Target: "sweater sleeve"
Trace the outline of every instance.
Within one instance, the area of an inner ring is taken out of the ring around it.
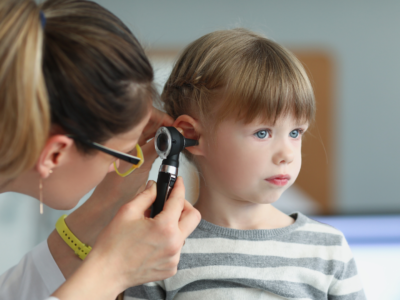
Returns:
[[[124,300],[137,300],[142,299],[161,300],[165,300],[166,298],[166,294],[164,286],[163,281],[158,281],[160,282],[153,282],[137,286],[132,287],[126,290],[124,294]]]
[[[48,298],[65,280],[50,252],[46,241],[44,241],[24,256],[18,264],[0,276],[0,299],[5,299],[10,300],[14,299],[25,300],[42,300]]]
[[[333,280],[328,292],[328,300],[366,300],[366,298],[357,270],[356,264],[351,252],[350,248],[344,236],[343,237],[341,252],[342,250],[342,256],[348,258],[348,260],[343,262],[342,267],[335,272]]]

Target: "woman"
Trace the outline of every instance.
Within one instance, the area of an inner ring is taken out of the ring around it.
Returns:
[[[80,198],[97,185],[96,190],[88,201],[65,220],[66,231],[70,230],[80,242],[93,246],[92,250],[82,245],[89,254],[78,257],[55,230],[48,239],[25,256],[20,263],[0,277],[0,299],[43,299],[52,295],[59,299],[113,299],[127,287],[172,276],[176,271],[180,251],[185,239],[201,220],[199,214],[184,198],[183,179],[178,179],[163,212],[153,219],[146,218],[145,213],[155,199],[156,186],[149,181],[144,192],[141,186],[145,183],[152,163],[156,157],[153,142],[146,143],[159,125],[169,125],[173,122],[151,106],[154,95],[152,68],[139,43],[122,22],[108,11],[93,2],[72,0],[50,0],[38,6],[31,0],[2,0],[0,7],[0,192],[12,191],[27,194],[56,209],[69,209],[75,206]],[[142,167],[126,178],[121,177],[113,171],[124,176],[134,170],[140,159],[135,156],[138,143],[142,145],[146,161]]]

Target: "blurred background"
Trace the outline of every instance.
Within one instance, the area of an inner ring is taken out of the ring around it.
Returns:
[[[343,1],[294,0],[280,1],[250,0],[244,1],[229,0],[175,1],[98,0],[98,3],[106,7],[124,21],[142,43],[155,68],[157,86],[161,89],[179,52],[190,42],[214,30],[244,27],[263,34],[293,51],[304,64],[314,86],[317,103],[317,115],[316,122],[305,139],[303,149],[303,167],[295,186],[291,187],[275,205],[286,213],[298,211],[341,230],[345,233],[354,254],[368,299],[399,300],[400,264],[400,209],[399,182],[400,159],[399,155],[400,139],[394,132],[400,127],[400,34],[400,2],[393,0],[369,1]],[[48,236],[59,216],[66,212],[58,212],[46,207],[44,215],[39,215],[39,203],[22,195],[7,193],[0,196],[0,238],[4,241],[0,261],[0,273],[17,263],[26,252]],[[187,186],[187,198],[194,202],[197,194],[197,180],[195,171],[188,163],[183,162],[182,174]],[[156,179],[159,162],[157,161],[149,178]]]

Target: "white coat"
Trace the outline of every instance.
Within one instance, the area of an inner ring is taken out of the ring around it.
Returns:
[[[59,299],[49,296],[65,282],[65,278],[58,267],[51,254],[48,247],[47,240],[38,245],[31,251],[26,254],[17,265],[13,267],[0,276],[0,300],[57,300]]]

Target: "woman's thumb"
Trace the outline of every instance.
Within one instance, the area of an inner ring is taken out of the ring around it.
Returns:
[[[147,209],[149,209],[153,202],[155,201],[157,192],[156,191],[156,185],[154,181],[150,180],[147,184],[145,190],[136,196],[132,201],[126,204],[130,206],[130,210],[133,211],[141,216],[143,216],[143,215]]]
[[[146,185],[145,190],[147,190],[151,188],[154,184],[155,182],[153,180],[149,180]]]

